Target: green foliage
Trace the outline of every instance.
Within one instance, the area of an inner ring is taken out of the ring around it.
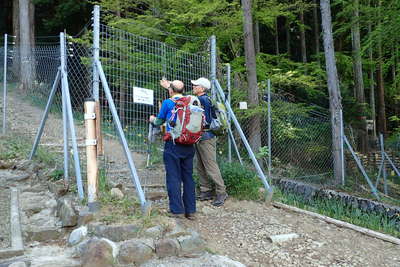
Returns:
[[[225,183],[227,189],[227,193],[232,196],[238,199],[259,200],[260,198],[259,188],[263,186],[261,182],[256,175],[255,172],[246,167],[243,166],[236,162],[231,163],[225,162],[219,163],[221,173]]]
[[[91,9],[90,1],[72,0],[34,0],[32,1],[35,6],[36,12],[35,10],[36,23],[35,28],[38,28],[39,35],[50,35],[57,31],[57,33],[66,29],[66,22],[69,22],[67,30],[71,34],[75,34],[79,32],[84,24],[88,22],[87,19],[89,16]]]
[[[0,140],[0,160],[17,159],[26,159],[31,151],[32,147],[32,143],[29,138],[17,134],[13,134],[15,135],[3,136]],[[55,165],[57,160],[57,156],[53,153],[44,149],[39,146],[36,153],[34,160],[45,163],[47,165]]]
[[[64,174],[64,170],[60,169],[55,169],[57,170],[53,170],[49,175],[49,178],[53,181],[55,181],[63,179]]]
[[[302,197],[292,193],[283,192],[276,188],[275,187],[274,196],[274,200],[318,213],[324,215],[337,219],[374,230],[387,233],[396,237],[400,237],[400,225],[398,220],[396,217],[390,218],[383,214],[375,212],[366,212],[340,201],[332,199],[314,199],[310,201],[305,199]]]

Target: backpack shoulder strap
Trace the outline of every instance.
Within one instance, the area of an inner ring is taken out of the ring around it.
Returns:
[[[211,109],[211,117],[215,119],[217,118],[216,111],[214,104],[214,103],[211,97],[207,95],[207,100],[209,101]]]

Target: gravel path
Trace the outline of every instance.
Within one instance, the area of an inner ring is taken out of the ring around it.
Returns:
[[[400,266],[399,246],[370,237],[351,230],[338,227],[308,216],[275,208],[264,204],[247,201],[239,201],[229,200],[224,207],[216,208],[207,203],[199,203],[198,219],[194,222],[184,221],[186,225],[195,229],[205,238],[211,251],[226,256],[250,266],[392,266]],[[268,240],[269,235],[297,233],[299,238],[280,244],[274,244]]]
[[[7,248],[11,246],[10,235],[10,190],[6,188],[2,187],[0,187],[0,249],[2,249]]]

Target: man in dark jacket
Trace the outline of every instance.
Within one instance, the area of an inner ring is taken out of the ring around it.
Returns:
[[[222,206],[227,198],[226,188],[216,160],[216,136],[211,131],[207,130],[207,126],[199,142],[195,145],[197,160],[197,171],[199,175],[200,191],[199,200],[204,201],[213,199],[214,194],[212,190],[212,186],[211,181],[215,184],[216,196],[212,203],[215,206]],[[207,125],[211,125],[212,116],[215,116],[215,110],[213,110],[211,102],[207,92],[211,87],[211,82],[206,78],[202,77],[191,81],[193,88],[193,92],[199,99],[205,111],[205,114]]]

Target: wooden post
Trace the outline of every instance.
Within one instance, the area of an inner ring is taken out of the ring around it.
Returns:
[[[97,155],[99,156],[103,156],[104,154],[103,140],[101,132],[101,106],[99,101],[96,101],[95,114],[96,112],[96,129],[97,147]]]
[[[84,106],[85,111],[85,115],[86,143],[87,170],[88,194],[88,206],[90,211],[97,211],[99,207],[97,200],[98,192],[98,177],[97,154],[96,126],[96,102],[92,99],[86,99]]]

